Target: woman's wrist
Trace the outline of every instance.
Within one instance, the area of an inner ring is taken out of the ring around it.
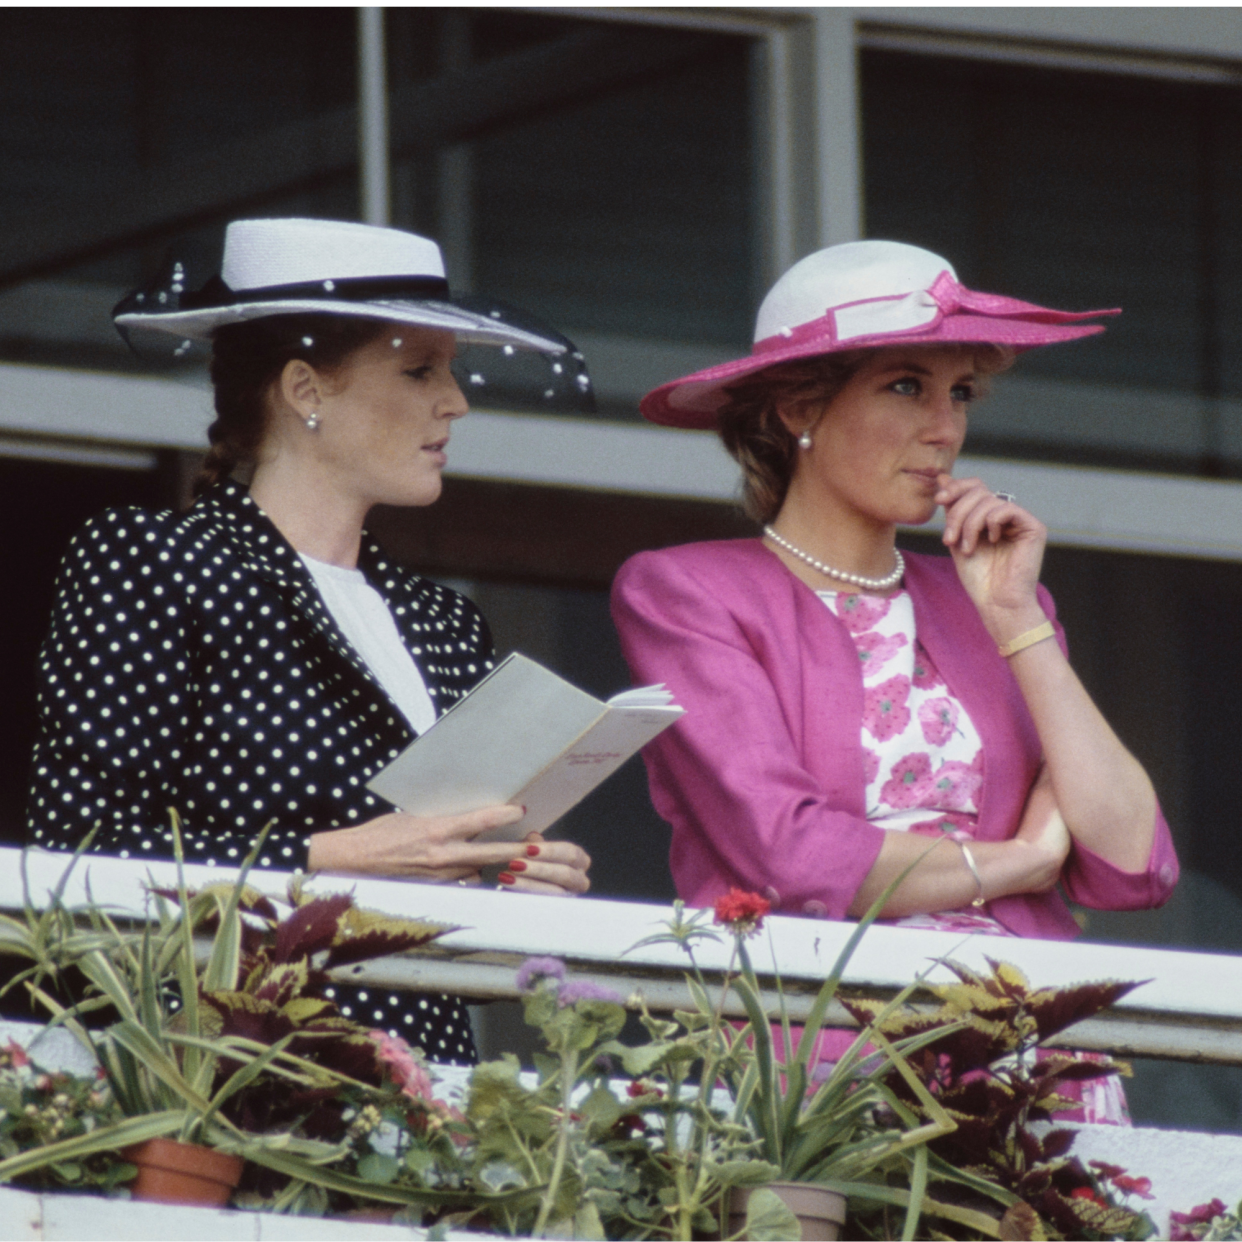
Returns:
[[[1048,618],[1037,599],[1033,598],[1028,602],[1012,607],[989,606],[980,608],[980,615],[990,635],[1000,649],[1032,630],[1047,623]]]

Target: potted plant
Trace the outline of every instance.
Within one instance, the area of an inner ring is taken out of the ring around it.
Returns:
[[[976,1224],[973,1214],[926,1197],[927,1143],[952,1131],[955,1124],[906,1063],[923,1041],[919,1035],[894,1044],[871,1022],[865,1022],[849,1048],[825,1075],[813,1073],[812,1057],[846,965],[886,897],[881,898],[853,932],[819,990],[800,1032],[791,1023],[777,975],[778,1013],[768,1015],[746,942],[759,932],[770,905],[761,895],[733,890],[715,904],[714,921],[732,936],[732,953],[716,1005],[710,1003],[706,981],[694,957],[694,942],[718,934],[706,924],[709,910],[686,916],[679,903],[668,931],[642,942],[677,942],[688,954],[693,972],[688,977],[697,1012],[688,1021],[706,1035],[707,1052],[698,1081],[697,1115],[708,1112],[711,1084],[722,1081],[729,1094],[728,1123],[751,1138],[749,1167],[730,1169],[725,1179],[728,1194],[716,1204],[725,1236],[784,1237],[797,1227],[804,1237],[835,1237],[844,1219],[844,1191],[849,1184],[877,1170],[900,1170],[914,1191],[906,1197],[909,1230],[925,1211]],[[748,1018],[736,1027],[722,1020],[724,1002],[730,989],[737,995]],[[905,1096],[920,1100],[917,1114],[890,1088],[890,1074],[905,1083]],[[883,1018],[900,1011],[913,985],[878,1011]],[[653,1055],[653,1047],[629,1055],[630,1064]]]
[[[296,887],[289,895],[294,911],[282,920],[273,904],[244,883],[263,839],[257,842],[235,881],[190,894],[183,881],[180,824],[173,816],[179,887],[173,893],[152,890],[156,917],[137,930],[125,930],[93,903],[72,911],[62,901],[68,870],[42,912],[28,901],[24,919],[0,918],[0,952],[23,956],[29,963],[7,986],[21,986],[96,1054],[115,1106],[115,1116],[103,1124],[0,1159],[0,1181],[111,1150],[122,1150],[131,1162],[176,1166],[182,1181],[171,1189],[145,1189],[140,1172],[136,1194],[183,1200],[194,1178],[207,1201],[226,1202],[247,1159],[270,1171],[268,1196],[292,1184],[294,1197],[308,1186],[323,1188],[333,1162],[347,1155],[350,1117],[385,1080],[378,1047],[365,1028],[342,1017],[323,992],[332,968],[423,945],[449,928],[360,911],[348,895],[307,900]],[[72,968],[88,982],[86,997],[63,1005],[46,986]],[[104,1011],[112,1018],[102,1030],[90,1030],[85,1019]],[[211,937],[202,954],[195,939],[205,932]]]

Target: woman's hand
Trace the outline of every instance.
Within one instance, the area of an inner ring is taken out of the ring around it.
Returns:
[[[587,873],[592,860],[579,846],[567,841],[547,841],[538,832],[532,832],[525,837],[525,842],[498,877],[500,883],[515,890],[560,895],[579,895],[588,891],[590,883]]]
[[[524,812],[519,806],[499,805],[456,816],[420,817],[397,812],[385,814],[358,826],[316,833],[310,839],[308,869],[336,874],[361,875],[442,883],[459,882],[478,885],[482,869],[508,866],[511,886],[528,891],[582,893],[590,887],[586,872],[591,860],[581,848],[568,842],[546,842],[536,833],[529,834],[527,843],[517,846],[512,842],[476,843],[473,838],[486,831],[520,822]],[[521,864],[514,873],[511,864]]]
[[[996,496],[978,478],[956,479],[943,473],[935,499],[944,506],[946,521],[943,542],[951,551],[960,580],[999,645],[1045,620],[1036,595],[1047,532],[1042,523],[1015,503]]]

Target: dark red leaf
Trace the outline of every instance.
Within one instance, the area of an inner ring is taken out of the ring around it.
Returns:
[[[1044,1159],[1051,1159],[1065,1155],[1071,1148],[1076,1138],[1076,1131],[1065,1128],[1060,1128],[1049,1131],[1045,1134],[1042,1141]]]
[[[279,925],[274,952],[274,962],[283,963],[307,957],[330,947],[336,935],[339,917],[354,904],[350,895],[335,895],[313,900],[300,907]]]

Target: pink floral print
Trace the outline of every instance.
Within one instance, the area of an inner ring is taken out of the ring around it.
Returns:
[[[889,614],[892,602],[889,598],[865,595],[861,593],[836,593],[835,611],[851,634],[860,634],[872,629]]]
[[[902,634],[887,636],[872,631],[855,635],[854,640],[857,651],[864,670],[864,679],[868,679],[883,665],[889,661],[904,647],[908,645],[907,637]]]
[[[874,782],[879,772],[881,763],[880,756],[873,750],[863,747],[863,753],[865,784],[869,786]]]
[[[911,685],[909,677],[897,675],[865,691],[863,725],[879,741],[885,741],[902,733],[910,722],[911,716],[906,705]]]
[[[880,793],[881,799],[890,806],[902,809],[920,806],[926,798],[933,779],[930,757],[924,752],[905,755],[892,766],[890,779],[882,786]]]
[[[934,664],[922,644],[916,638],[915,645],[915,657],[912,678],[913,685],[919,689],[930,690],[945,684]]]
[[[949,812],[932,819],[923,820],[911,825],[908,831],[916,834],[940,837],[951,834],[964,833],[968,836],[972,835],[976,826],[976,817],[970,814]]]
[[[973,809],[976,804],[983,777],[982,762],[983,757],[981,749],[970,764],[957,761],[946,761],[935,775],[936,804],[939,809],[963,810],[969,806]]]
[[[952,736],[957,726],[959,707],[954,701],[946,697],[938,697],[925,700],[918,708],[917,713],[924,739],[931,745],[943,746]]]

